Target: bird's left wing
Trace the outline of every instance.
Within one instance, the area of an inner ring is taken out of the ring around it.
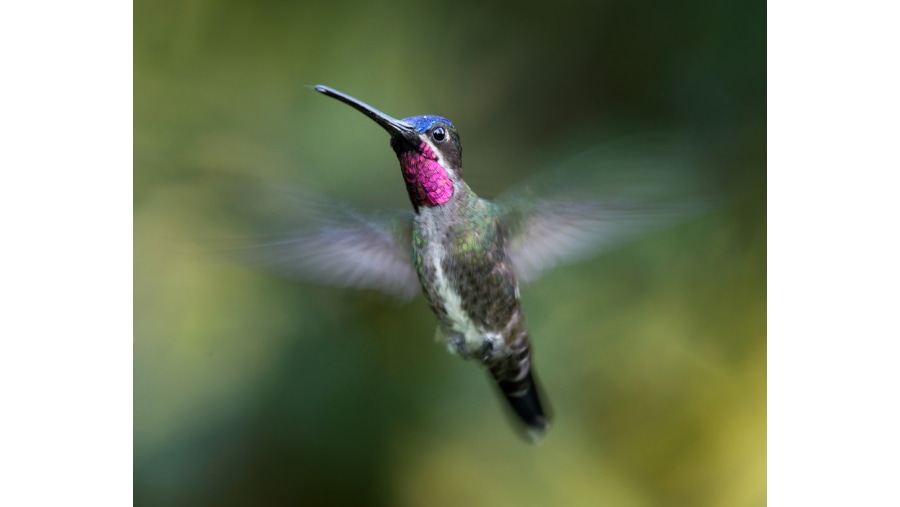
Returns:
[[[627,242],[710,209],[712,200],[700,190],[699,177],[682,148],[654,143],[625,143],[618,145],[603,146],[583,152],[553,173],[546,173],[499,197],[496,201],[502,211],[501,222],[506,238],[507,251],[519,279],[525,281],[533,280],[552,267],[608,251]]]
[[[509,234],[507,241],[507,251],[519,279],[525,281],[534,280],[545,271],[559,264],[563,264],[608,251],[629,241],[639,238],[655,229],[678,220],[682,213],[667,209],[642,208],[638,206],[598,201],[561,201],[546,200],[512,208],[504,215],[503,222]]]

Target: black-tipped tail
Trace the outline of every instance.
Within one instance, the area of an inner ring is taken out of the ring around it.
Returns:
[[[524,425],[529,439],[536,442],[542,439],[549,425],[548,418],[544,410],[541,398],[540,389],[530,370],[523,379],[512,381],[498,381],[497,384],[512,409]]]

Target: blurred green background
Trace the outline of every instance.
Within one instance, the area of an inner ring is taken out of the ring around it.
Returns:
[[[137,1],[134,6],[134,497],[136,505],[382,505],[748,506],[766,504],[766,67],[765,3],[748,1],[454,2]],[[597,258],[555,270],[522,290],[539,370],[556,418],[544,443],[536,447],[519,440],[477,365],[450,356],[432,340],[436,322],[421,296],[405,307],[377,294],[311,286],[258,274],[205,253],[203,240],[229,234],[222,217],[202,210],[228,208],[221,180],[280,181],[353,203],[406,209],[408,201],[386,133],[356,112],[305,87],[317,83],[331,85],[397,117],[429,113],[450,117],[461,133],[467,182],[485,198],[602,140],[594,132],[666,129],[698,140],[727,206]]]

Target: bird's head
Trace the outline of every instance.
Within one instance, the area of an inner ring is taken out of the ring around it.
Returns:
[[[341,101],[353,107],[367,116],[384,128],[391,136],[390,143],[398,158],[411,201],[416,210],[423,206],[433,207],[442,205],[448,202],[454,194],[456,185],[462,182],[461,169],[461,146],[458,134],[453,124],[444,117],[430,115],[412,116],[399,121],[352,97],[322,85],[318,85],[314,88],[323,94]]]

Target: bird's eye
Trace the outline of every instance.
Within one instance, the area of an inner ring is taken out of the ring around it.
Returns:
[[[432,138],[437,142],[443,142],[446,138],[446,130],[442,127],[436,127],[432,132]]]

